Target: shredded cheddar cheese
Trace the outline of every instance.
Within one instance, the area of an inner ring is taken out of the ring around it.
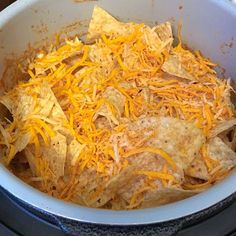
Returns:
[[[137,171],[136,174],[139,174],[148,176],[150,178],[159,178],[165,180],[170,180],[174,181],[175,180],[174,176],[166,173],[151,171]]]
[[[148,152],[153,153],[159,155],[165,159],[175,170],[176,166],[176,165],[172,158],[164,151],[160,149],[151,147],[144,147],[142,148],[137,148],[133,150],[131,150],[123,154],[123,157],[127,157],[126,158],[130,156],[144,152]]]

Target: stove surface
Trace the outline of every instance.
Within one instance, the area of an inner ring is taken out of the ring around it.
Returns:
[[[18,235],[27,236],[65,236],[65,234],[57,227],[38,218],[18,205],[18,204],[14,202],[0,189],[0,236],[14,236]]]
[[[41,219],[30,213],[16,203],[11,200],[8,195],[4,192],[0,190],[0,236],[19,236],[17,235],[26,236],[66,236],[66,234],[61,231],[60,228]],[[177,233],[177,236],[183,236],[196,235],[207,236],[212,235],[216,236],[231,235],[236,235],[236,202],[235,202],[223,211],[204,221],[190,227],[184,229]],[[99,236],[96,232],[94,235]]]

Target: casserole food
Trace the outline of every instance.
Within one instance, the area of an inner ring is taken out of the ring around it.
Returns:
[[[80,6],[81,8],[82,9],[85,5],[85,3],[84,3]],[[224,185],[226,188],[227,184],[226,185],[227,182],[228,181],[224,182]],[[194,199],[196,198],[192,198],[191,201],[192,202],[194,202]],[[193,45],[194,45],[194,42],[197,42],[193,40],[194,41],[190,41],[193,42]],[[228,67],[230,67],[230,63],[229,62]],[[218,185],[215,187],[221,186],[223,185]],[[157,212],[160,212],[161,211],[161,208],[157,210],[160,210],[160,211]],[[200,195],[203,196],[205,195],[203,195],[199,194],[199,196],[200,198]],[[208,194],[211,192],[207,192]],[[117,216],[120,214],[115,215]],[[40,195],[41,194],[37,195],[40,196]],[[205,204],[207,204],[206,201]],[[66,205],[69,206],[69,205],[70,204]],[[88,212],[90,212],[89,209]],[[200,46],[199,48],[201,49]],[[177,203],[176,206],[178,205]],[[232,72],[233,74],[233,71]],[[226,191],[225,192],[226,194]],[[218,196],[219,198],[219,195]]]
[[[1,161],[18,176],[31,185],[52,196],[86,206],[109,208],[115,210],[151,207],[179,200],[195,194],[207,188],[227,175],[236,164],[236,146],[234,108],[229,95],[234,92],[228,81],[218,78],[213,68],[217,65],[203,57],[197,50],[195,53],[183,48],[179,31],[179,41],[177,46],[173,46],[173,36],[170,22],[162,23],[151,28],[143,24],[123,23],[118,21],[101,8],[95,6],[88,30],[87,40],[89,44],[82,43],[77,37],[67,41],[62,46],[52,45],[51,51],[42,51],[36,55],[22,71],[28,75],[23,81],[19,79],[16,85],[0,98],[2,109],[9,110],[13,118],[2,115],[0,125],[0,141],[2,152]]]

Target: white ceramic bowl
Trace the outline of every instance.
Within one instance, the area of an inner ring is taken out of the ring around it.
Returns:
[[[193,48],[199,49],[206,55],[226,69],[226,75],[236,79],[236,9],[234,5],[225,0],[206,0],[204,1],[192,0],[106,0],[77,2],[72,0],[19,0],[0,13],[0,73],[3,73],[4,63],[4,58],[12,53],[19,55],[27,48],[29,41],[33,46],[39,41],[42,43],[48,37],[63,27],[72,23],[90,19],[93,7],[96,4],[101,6],[114,15],[125,21],[125,20],[142,21],[147,23],[162,22],[167,20],[171,20],[176,31],[177,24],[181,19],[183,26],[183,37],[184,41]],[[236,191],[236,172],[223,181],[206,191],[202,193],[187,199],[160,207],[139,210],[125,211],[117,211],[97,209],[93,209],[64,202],[53,198],[34,189],[15,177],[6,169],[0,165],[0,185],[16,197],[29,204],[44,211],[52,213],[57,216],[61,216],[79,221],[105,224],[126,225],[162,222],[183,217],[207,208],[226,198]],[[84,31],[84,27],[79,27],[71,31],[72,34]],[[39,32],[40,27],[44,28],[43,32]]]

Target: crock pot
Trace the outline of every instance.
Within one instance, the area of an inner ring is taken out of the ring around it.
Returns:
[[[193,0],[102,0],[96,1],[56,0],[19,0],[0,13],[0,73],[3,73],[5,58],[13,54],[17,56],[22,54],[29,44],[33,46],[45,43],[54,34],[62,29],[70,29],[68,33],[72,35],[85,33],[86,23],[90,20],[94,4],[102,7],[113,15],[124,21],[136,21],[151,24],[158,22],[171,21],[175,34],[180,21],[183,25],[182,36],[185,43],[193,49],[198,49],[205,55],[220,65],[219,73],[223,71],[225,78],[236,78],[236,7],[227,0],[207,0],[203,1]],[[4,166],[0,165],[0,186],[17,201],[46,218],[57,222],[65,230],[71,227],[76,227],[76,223],[71,224],[67,222],[75,222],[117,226],[134,226],[150,224],[164,224],[171,232],[172,222],[182,222],[181,219],[198,214],[202,216],[212,211],[211,209],[221,209],[225,204],[233,200],[236,192],[236,173],[233,173],[223,181],[203,192],[190,198],[162,206],[153,208],[125,211],[118,211],[88,208],[59,200],[40,192],[24,183],[9,172]],[[73,27],[67,28],[68,24]]]

